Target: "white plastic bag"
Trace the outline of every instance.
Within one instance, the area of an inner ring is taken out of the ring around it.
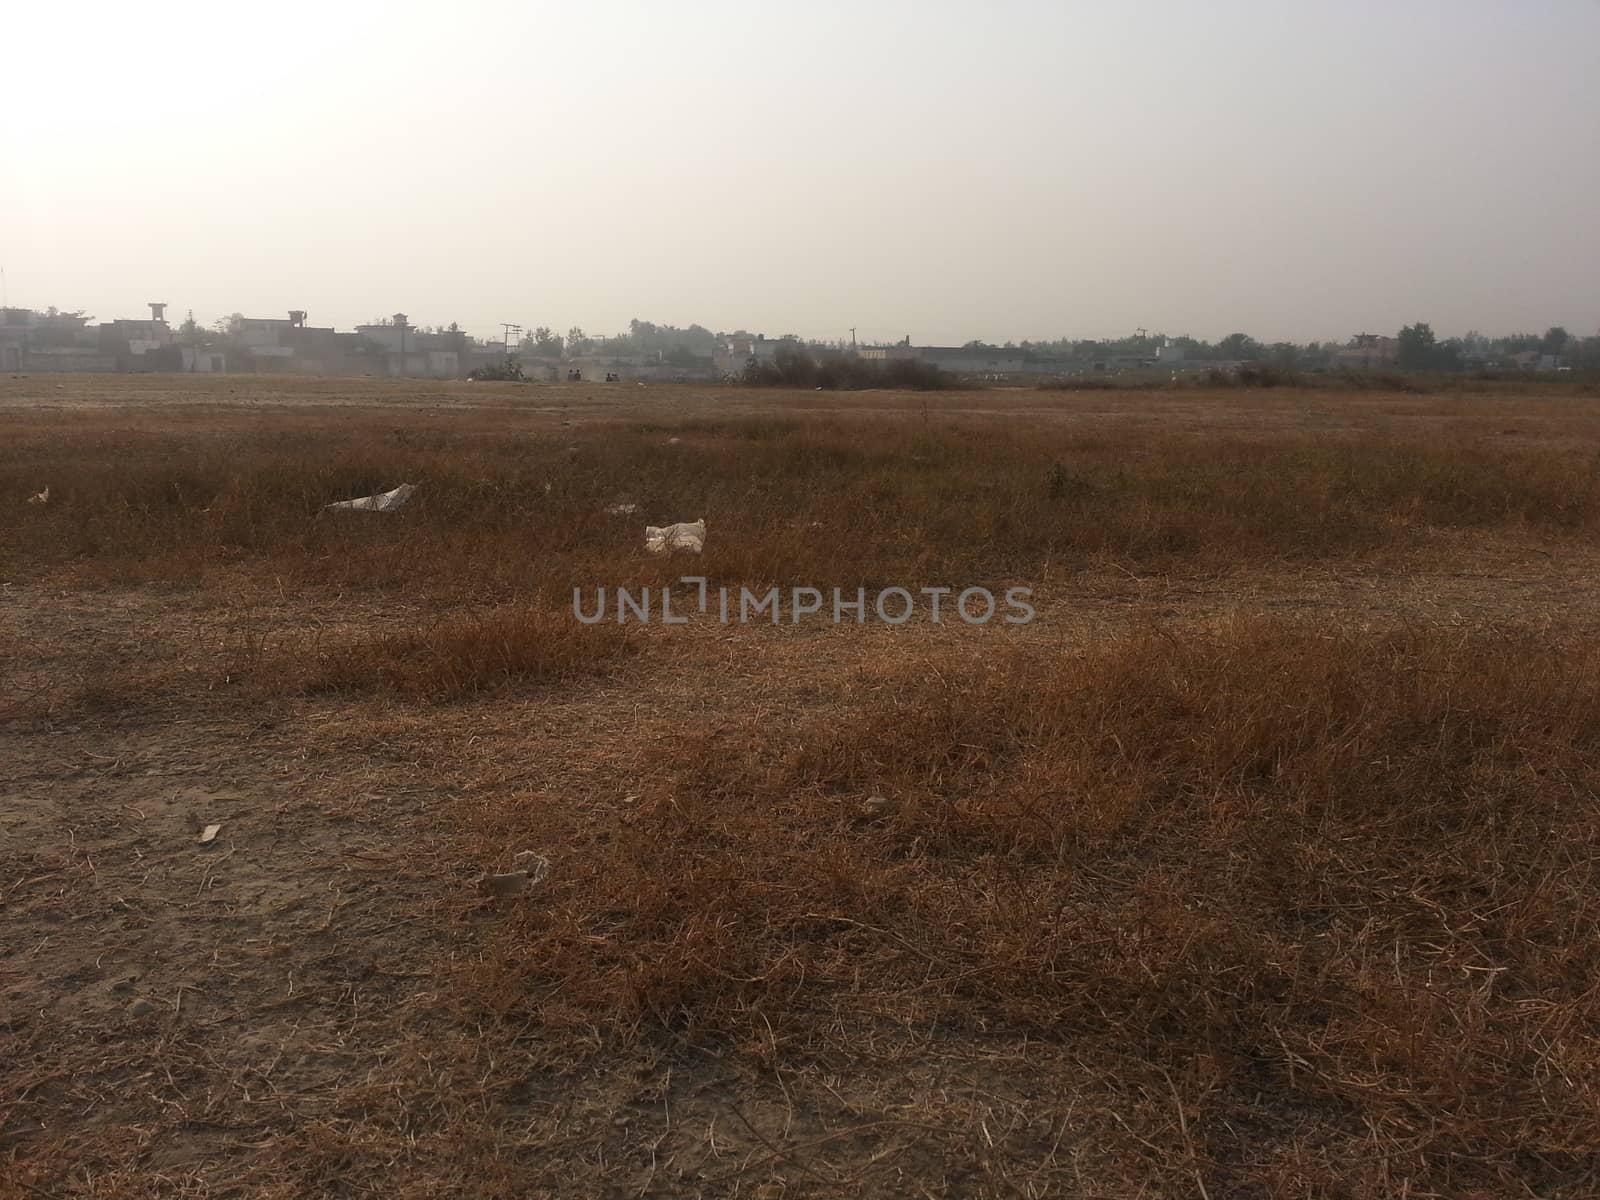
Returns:
[[[682,551],[697,554],[702,553],[706,536],[705,520],[701,518],[692,523],[679,523],[663,527],[647,526],[645,530],[645,548],[648,553],[658,556]]]
[[[331,503],[324,506],[324,510],[339,510],[393,512],[403,508],[415,490],[415,486],[410,484],[402,484],[390,491],[350,500]]]

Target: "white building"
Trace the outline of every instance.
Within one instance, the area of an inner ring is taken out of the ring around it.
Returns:
[[[226,369],[226,357],[223,351],[185,346],[181,348],[183,371],[201,373],[224,373]]]

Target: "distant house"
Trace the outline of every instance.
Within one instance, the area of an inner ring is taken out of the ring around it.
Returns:
[[[405,313],[396,313],[389,321],[356,326],[356,334],[377,349],[380,371],[391,376],[445,378],[458,376],[461,372],[461,350],[448,342],[448,335],[423,332],[410,324]]]
[[[176,339],[164,316],[165,304],[153,302],[149,304],[151,312],[150,319],[117,319],[100,323],[96,328],[100,353],[114,359],[118,371],[170,369],[173,356],[165,352],[176,345]]]
[[[1394,366],[1398,360],[1398,339],[1371,334],[1359,334],[1346,346],[1338,350],[1333,357],[1334,365],[1341,368],[1358,370],[1381,369]]]
[[[288,347],[292,349],[304,342],[308,336],[333,334],[332,327],[321,329],[307,326],[305,310],[289,310],[287,318],[241,318],[229,333],[235,343],[251,349]]]
[[[226,356],[223,351],[191,346],[182,346],[179,351],[183,371],[194,373],[224,373],[226,369]]]
[[[387,354],[402,354],[416,347],[417,331],[410,325],[405,313],[396,313],[390,321],[356,326],[356,333],[376,345]]]
[[[712,365],[720,373],[738,375],[753,360],[759,363],[771,363],[786,349],[797,351],[807,349],[797,339],[790,337],[770,338],[759,335],[726,338],[712,353]]]
[[[98,330],[87,325],[89,318],[80,313],[39,312],[31,309],[8,307],[0,310],[0,372],[81,372],[108,371],[116,368],[116,359],[101,352]]]

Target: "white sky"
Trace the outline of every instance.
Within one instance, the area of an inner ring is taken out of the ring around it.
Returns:
[[[1426,319],[1441,333],[1539,331],[1556,322],[1587,335],[1600,326],[1600,4],[1596,0],[1331,2],[943,0],[428,3],[33,3],[8,5],[0,33],[0,257],[12,305],[82,307],[100,318],[143,315],[146,300],[169,301],[169,316],[274,315],[305,307],[312,323],[347,327],[393,311],[487,335],[501,320],[614,333],[632,318],[810,336],[943,341],[1127,334],[1137,326],[1212,338],[1240,329],[1266,341],[1324,339]]]

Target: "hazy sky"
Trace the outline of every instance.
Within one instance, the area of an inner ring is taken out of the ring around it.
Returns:
[[[0,256],[12,305],[84,307],[100,318],[142,315],[149,299],[202,319],[307,308],[312,323],[346,327],[394,311],[487,334],[502,320],[614,333],[631,318],[822,337],[962,339],[1124,335],[1139,326],[1212,339],[1238,329],[1265,340],[1333,338],[1427,319],[1442,333],[1600,326],[1600,1],[1399,2],[1055,1],[500,3],[35,3],[9,4],[0,33]]]

